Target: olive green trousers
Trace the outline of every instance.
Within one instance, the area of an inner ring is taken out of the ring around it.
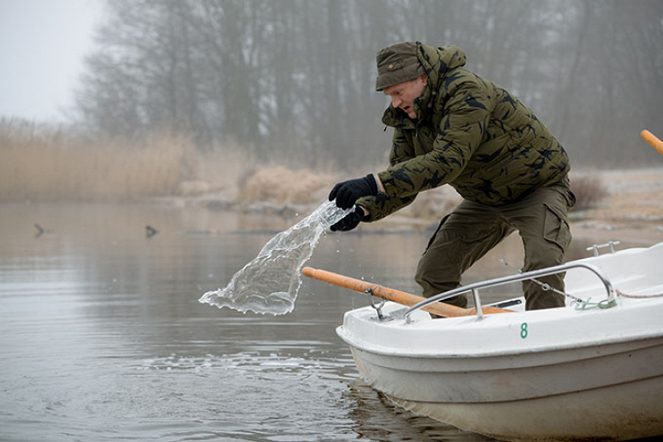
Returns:
[[[495,207],[465,200],[443,219],[418,264],[416,280],[423,289],[423,296],[428,297],[459,287],[461,283],[461,275],[472,265],[512,232],[517,230],[522,240],[525,253],[523,271],[535,270],[561,264],[566,250],[572,240],[566,212],[575,205],[575,198],[566,181],[550,187],[540,188],[516,203]],[[550,308],[564,305],[564,297],[550,290],[544,291],[540,285],[532,281],[524,281],[522,285],[528,310]],[[537,279],[556,289],[564,291],[564,273]],[[444,301],[462,307],[467,307],[467,299],[464,295]]]

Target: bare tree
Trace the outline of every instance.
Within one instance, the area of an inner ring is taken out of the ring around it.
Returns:
[[[623,145],[635,139],[635,128],[647,127],[655,130],[663,126],[663,114],[657,110],[662,98],[663,64],[663,4],[658,0],[640,0],[628,3],[617,0],[572,1],[480,0],[471,3],[446,0],[243,0],[108,0],[110,15],[98,34],[99,49],[88,58],[87,70],[77,98],[79,121],[92,131],[107,136],[142,136],[157,130],[169,130],[190,137],[202,149],[222,140],[233,139],[253,152],[257,161],[286,158],[301,165],[332,161],[345,170],[356,164],[379,162],[390,147],[379,120],[387,103],[384,95],[374,92],[376,51],[401,40],[419,40],[435,46],[457,44],[469,55],[467,68],[512,90],[548,124],[576,162],[649,160],[648,152],[624,152]]]

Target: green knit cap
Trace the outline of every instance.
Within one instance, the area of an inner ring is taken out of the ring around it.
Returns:
[[[378,74],[376,82],[376,90],[381,91],[393,85],[412,80],[425,73],[425,71],[418,59],[416,52],[416,42],[403,42],[384,48],[377,53],[377,66]]]

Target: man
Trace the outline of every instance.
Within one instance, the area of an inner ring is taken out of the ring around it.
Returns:
[[[381,120],[394,129],[389,168],[380,172],[337,184],[328,196],[341,208],[350,208],[356,203],[355,210],[332,227],[335,232],[354,229],[362,221],[369,222],[381,219],[411,203],[419,192],[450,183],[464,200],[443,219],[418,264],[416,280],[427,297],[458,287],[464,271],[515,230],[519,232],[525,249],[524,272],[561,264],[571,238],[566,212],[576,203],[568,183],[569,159],[564,149],[534,114],[515,97],[501,87],[466,70],[464,52],[456,46],[435,48],[419,42],[403,42],[378,51],[376,89],[391,97],[391,104]],[[523,286],[527,310],[564,306],[564,297],[532,281],[524,281]],[[561,292],[564,288],[563,274],[538,279]],[[464,295],[447,301],[462,308],[468,304]]]

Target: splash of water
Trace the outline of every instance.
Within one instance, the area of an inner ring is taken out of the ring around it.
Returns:
[[[275,315],[286,314],[293,310],[298,291],[301,284],[301,269],[306,261],[310,258],[320,238],[328,229],[351,211],[338,208],[334,202],[325,202],[310,215],[285,231],[281,232],[268,241],[256,257],[235,274],[225,288],[207,292],[198,300],[220,308],[227,307],[241,312],[252,311],[256,313],[269,313]]]

